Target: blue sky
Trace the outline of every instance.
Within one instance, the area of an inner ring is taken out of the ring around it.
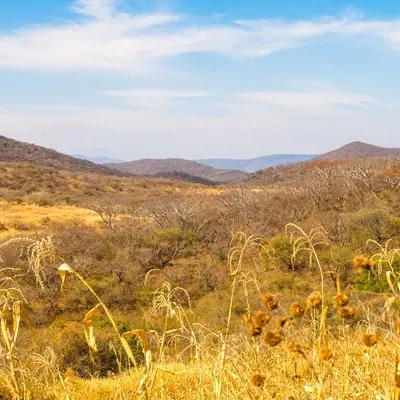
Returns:
[[[252,157],[275,153],[314,153],[327,151],[353,140],[361,140],[384,146],[399,147],[400,105],[400,2],[363,0],[289,0],[281,1],[259,0],[222,0],[218,2],[207,0],[40,0],[1,1],[0,8],[0,134],[50,147],[71,154],[103,155],[128,159],[163,157],[203,158],[212,157]]]

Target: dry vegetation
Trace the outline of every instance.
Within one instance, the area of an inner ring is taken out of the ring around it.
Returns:
[[[9,233],[0,240],[0,304],[1,308],[0,375],[0,398],[49,399],[386,399],[399,399],[400,385],[399,345],[400,271],[400,165],[397,158],[368,162],[316,162],[266,171],[239,187],[211,188],[163,180],[75,175],[65,172],[8,165],[1,177],[4,195],[0,215],[3,231]],[[49,183],[56,183],[42,198],[49,199],[50,205],[38,203],[25,192],[29,181],[24,175],[35,174],[37,187],[42,189]],[[10,228],[10,222],[19,216],[19,223],[30,225],[28,230]],[[69,195],[79,207],[65,206],[64,194]]]

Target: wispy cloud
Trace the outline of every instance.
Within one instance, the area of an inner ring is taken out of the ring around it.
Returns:
[[[126,90],[121,90],[107,91],[103,93],[108,96],[119,97],[124,99],[130,103],[137,106],[155,107],[156,106],[166,105],[172,102],[193,98],[204,97],[211,96],[212,92],[202,91],[174,90],[145,89],[140,90],[132,89]]]
[[[283,107],[302,108],[310,108],[342,105],[353,106],[362,106],[376,104],[375,98],[369,96],[350,93],[330,91],[311,91],[307,92],[303,91],[299,92],[291,91],[282,92],[271,91],[269,92],[253,92],[240,94],[236,97],[240,101],[247,101]]]
[[[354,14],[342,17],[324,17],[319,19],[298,21],[266,20],[244,20],[231,23],[208,24],[188,22],[195,20],[195,16],[189,19],[175,13],[153,13],[138,15],[123,13],[117,9],[115,0],[80,0],[70,5],[77,17],[75,20],[58,24],[34,26],[21,29],[7,35],[0,35],[0,68],[43,69],[106,69],[111,70],[142,71],[161,59],[189,53],[214,53],[231,57],[256,57],[267,56],[271,53],[305,45],[327,35],[338,35],[346,37],[365,35],[379,37],[385,41],[394,49],[400,49],[400,19],[386,20],[365,20]]]
[[[114,0],[78,0],[70,7],[74,12],[88,16],[100,19],[105,19],[110,18],[113,14],[115,10],[115,4]]]

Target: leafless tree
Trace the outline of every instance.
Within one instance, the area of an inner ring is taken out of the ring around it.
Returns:
[[[100,199],[92,202],[89,204],[88,208],[93,211],[97,213],[109,229],[115,229],[115,224],[119,216],[124,213],[126,209],[126,205],[117,202],[104,199]]]

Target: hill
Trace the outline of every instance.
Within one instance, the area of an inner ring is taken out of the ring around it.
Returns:
[[[183,172],[174,171],[172,172],[160,172],[154,175],[155,178],[162,178],[176,180],[184,181],[190,183],[194,183],[209,186],[215,186],[217,183],[214,181],[196,176]]]
[[[169,158],[171,159],[145,159],[131,162],[106,164],[108,167],[117,169],[123,172],[144,176],[155,176],[159,174],[174,173],[183,173],[195,177],[218,183],[240,180],[246,176],[246,173],[242,171],[222,169],[217,169],[210,166],[199,163],[199,162],[182,159]]]
[[[117,170],[103,166],[98,165],[86,160],[82,160],[77,158],[60,153],[54,150],[43,147],[37,145],[19,141],[2,136],[0,136],[0,162],[10,162],[36,164],[45,167],[51,167],[62,170],[97,173],[107,175],[116,175],[120,176],[124,174]]]
[[[198,160],[200,163],[211,166],[215,168],[226,169],[232,169],[239,170],[250,173],[267,168],[276,166],[283,165],[306,161],[318,157],[318,155],[298,154],[275,154],[251,159],[206,159]]]
[[[352,142],[343,146],[338,149],[329,152],[318,157],[319,159],[332,160],[344,159],[357,158],[368,158],[391,157],[400,157],[400,148],[387,148],[356,141],[357,142]]]

